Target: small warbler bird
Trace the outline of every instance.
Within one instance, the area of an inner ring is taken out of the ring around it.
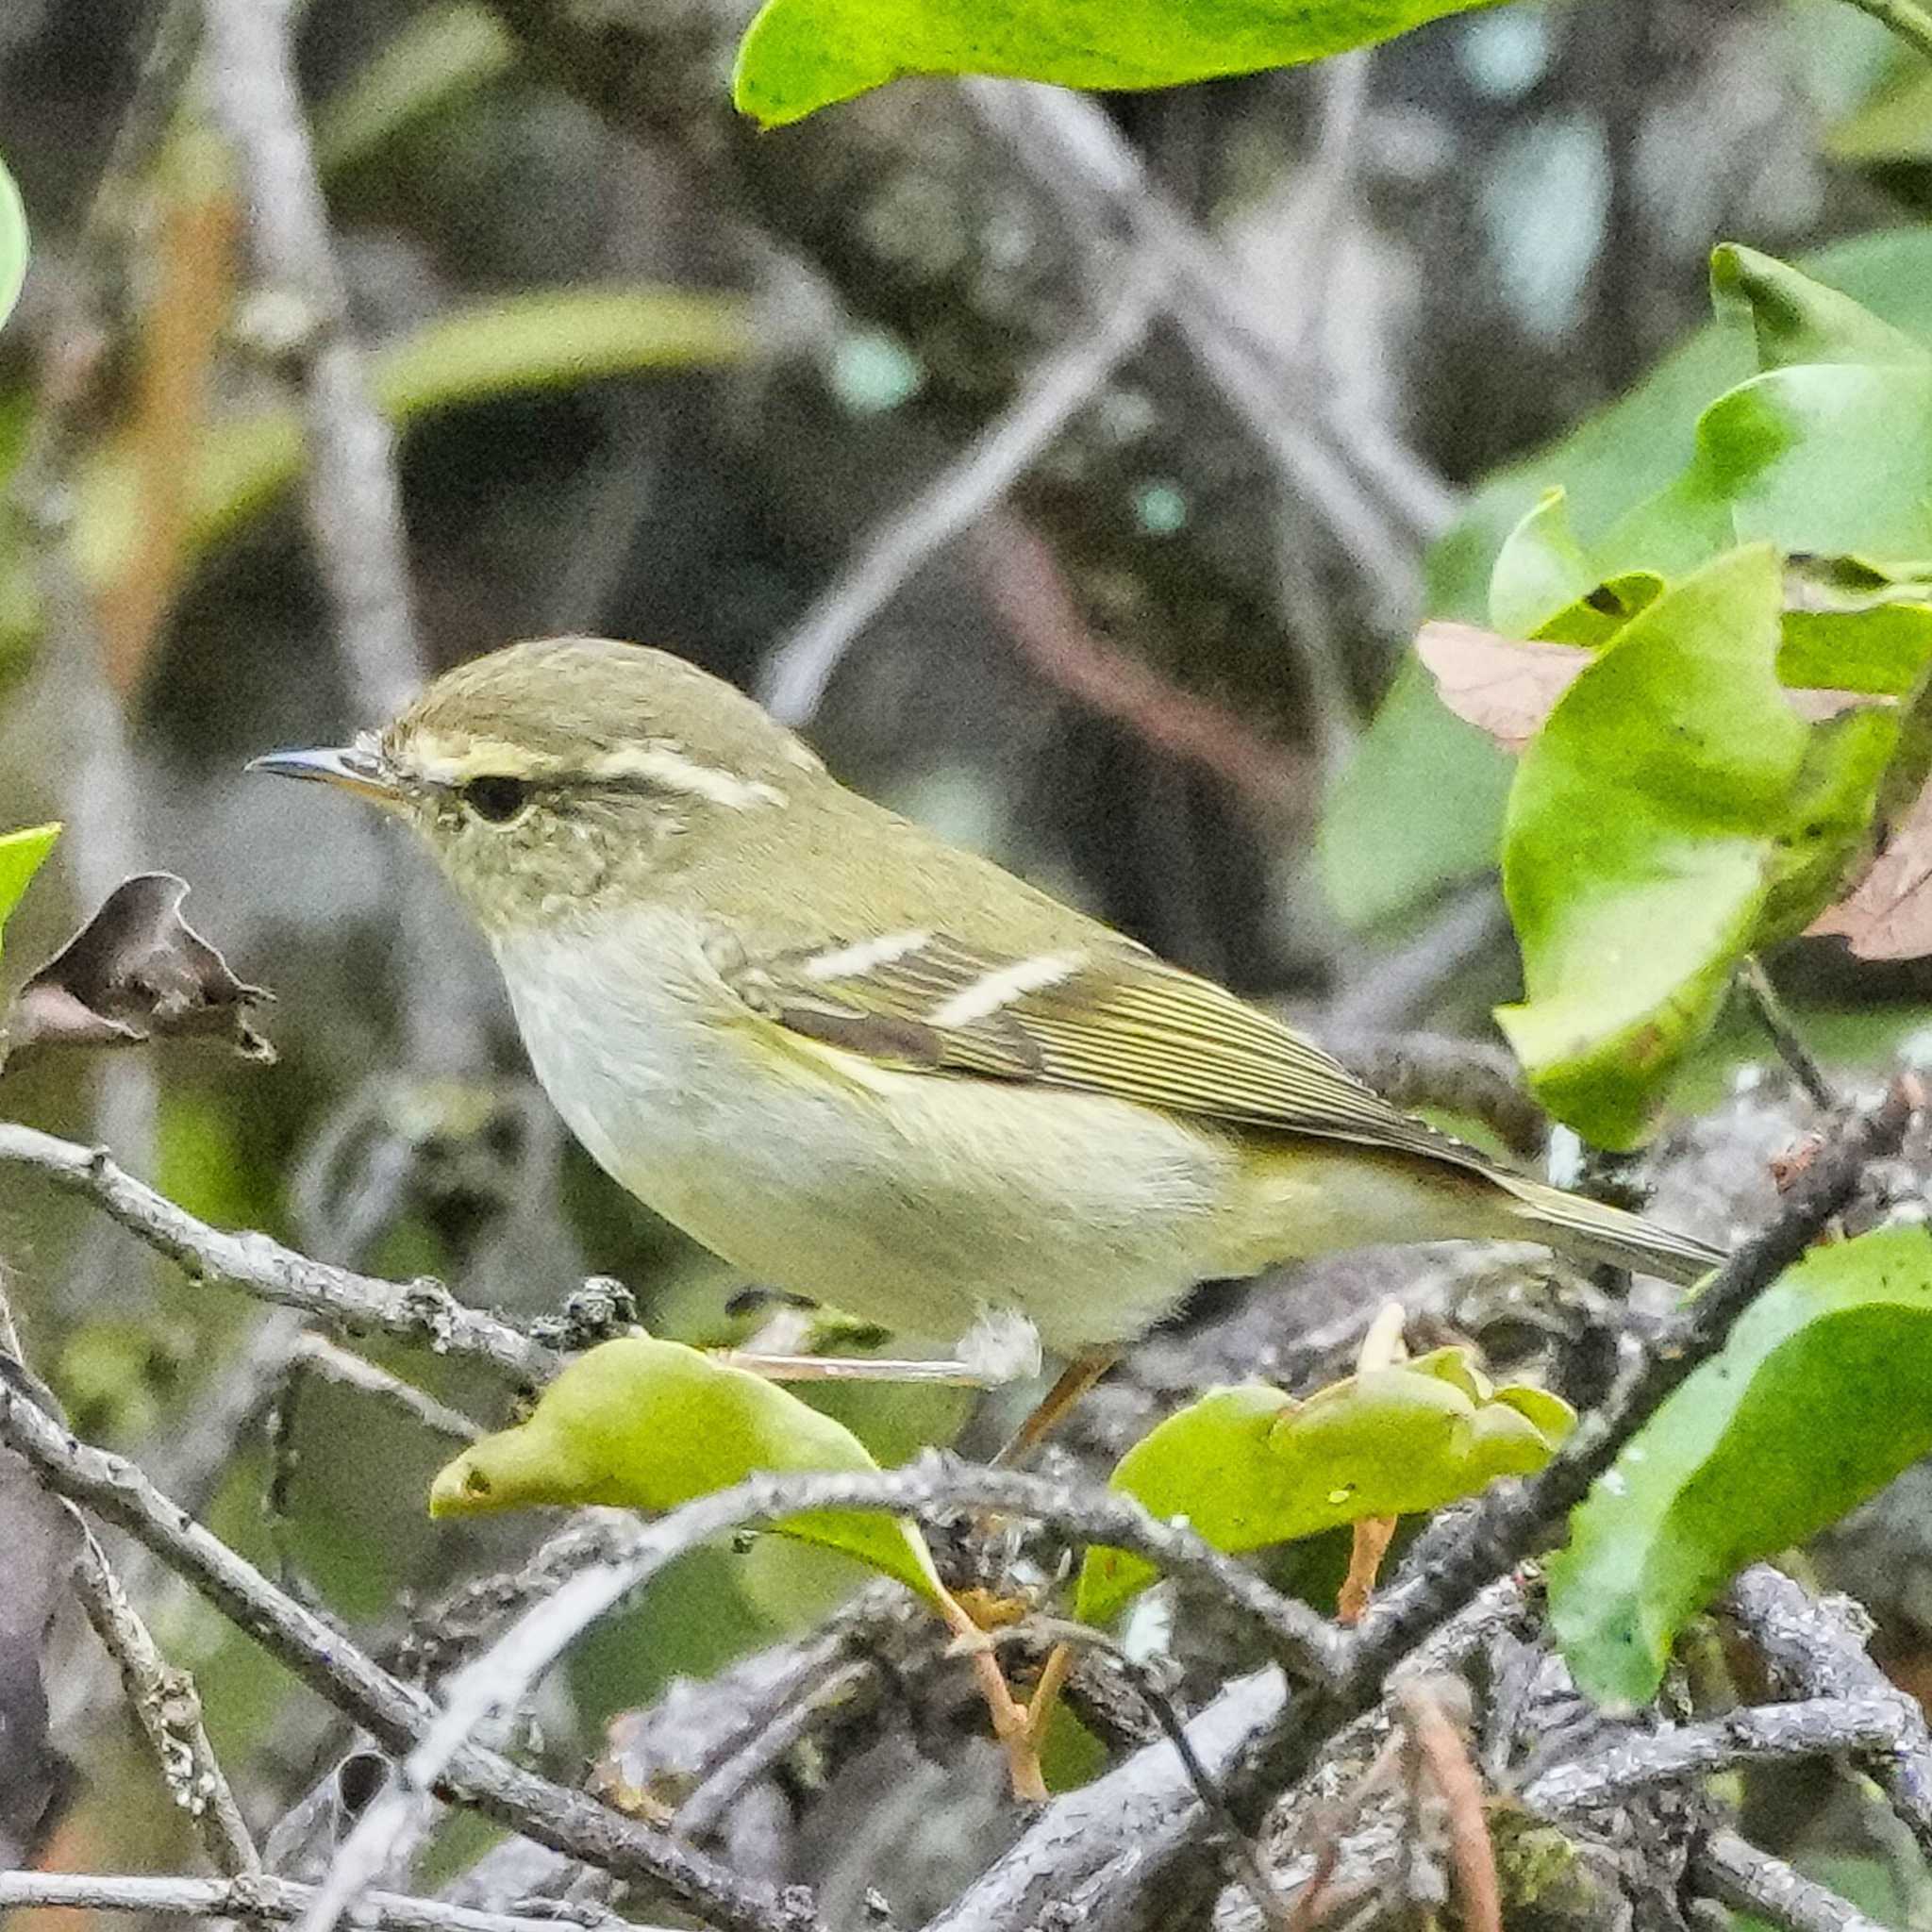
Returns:
[[[1322,1050],[1260,1010],[841,786],[796,737],[730,686],[663,652],[608,640],[564,638],[517,644],[449,671],[386,728],[346,748],[274,753],[255,768],[333,783],[375,800],[414,824],[489,937],[537,1076],[571,1129],[612,1177],[747,1276],[844,1309],[907,1336],[950,1343],[989,1321],[1023,1316],[1049,1349],[1093,1369],[1176,1307],[1195,1283],[1365,1244],[1474,1238],[1537,1241],[1565,1255],[1689,1284],[1723,1257],[1704,1243],[1511,1172],[1391,1106]]]

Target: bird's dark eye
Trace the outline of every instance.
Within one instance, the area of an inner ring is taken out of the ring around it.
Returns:
[[[525,781],[506,775],[486,775],[474,779],[462,787],[460,795],[464,804],[475,816],[489,823],[502,824],[517,817],[529,802],[529,787]]]

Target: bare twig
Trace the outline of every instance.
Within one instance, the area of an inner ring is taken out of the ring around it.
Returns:
[[[1661,1784],[1708,1775],[1747,1762],[1782,1760],[1847,1753],[1883,1757],[1894,1752],[1901,1740],[1900,1697],[1817,1697],[1783,1704],[1741,1708],[1713,1719],[1656,1732],[1623,1736],[1607,1749],[1557,1766],[1534,1779],[1521,1795],[1527,1807],[1553,1817],[1626,1803],[1634,1794]]]
[[[1411,457],[1397,491],[1381,473],[1367,473],[1327,421],[1327,410],[1303,373],[1278,360],[1270,329],[1252,310],[1240,271],[1149,176],[1133,149],[1096,103],[1068,92],[1009,81],[974,79],[962,84],[974,110],[1009,140],[1024,167],[1091,233],[1096,207],[1166,272],[1164,295],[1204,374],[1240,415],[1290,483],[1352,554],[1398,579],[1414,571],[1418,535],[1432,535],[1447,519],[1449,493]],[[1310,680],[1324,704],[1344,701],[1336,667],[1309,663]],[[1425,522],[1410,522],[1422,496],[1429,503]],[[1391,511],[1407,529],[1391,528]]]
[[[1721,1349],[1740,1316],[1854,1196],[1869,1165],[1894,1153],[1924,1096],[1917,1079],[1902,1075],[1877,1108],[1853,1121],[1793,1185],[1773,1222],[1737,1250],[1692,1301],[1661,1327],[1604,1406],[1587,1416],[1539,1476],[1524,1485],[1497,1485],[1472,1514],[1457,1543],[1407,1589],[1388,1594],[1361,1624],[1344,1701],[1354,1709],[1373,1702],[1389,1669],[1424,1635],[1530,1551],[1546,1527],[1560,1521],[1612,1462],[1632,1435],[1693,1372]]]
[[[1759,957],[1748,954],[1739,968],[1738,980],[1781,1058],[1808,1097],[1823,1110],[1834,1112],[1840,1105],[1838,1096],[1783,1004]]]
[[[1806,1877],[1782,1861],[1757,1850],[1733,1831],[1722,1830],[1710,1834],[1692,1855],[1688,1874],[1692,1886],[1736,1909],[1752,1913],[1789,1932],[1883,1932],[1881,1925],[1828,1889]]]
[[[1175,686],[1142,658],[1109,641],[1091,627],[1045,541],[1018,516],[994,514],[985,519],[975,536],[987,565],[988,594],[1017,648],[1048,682],[1087,708],[1124,725],[1147,745],[1207,770],[1262,810],[1274,811],[1307,792],[1315,778],[1307,749],[1273,739],[1225,706]]]
[[[1174,1750],[1208,1819],[1227,1843],[1236,1873],[1263,1920],[1277,1932],[1290,1932],[1293,1916],[1258,1856],[1252,1838],[1234,1816],[1216,1781],[1201,1760],[1187,1727],[1170,1697],[1144,1665],[1105,1633],[1085,1625],[1043,1618],[1030,1626],[1017,1625],[1004,1636],[1049,1634],[1057,1644],[1048,1661],[1069,1656],[1074,1647],[1090,1649],[1106,1657],[1150,1711]]]
[[[1399,1032],[1423,1023],[1442,992],[1506,935],[1508,926],[1501,898],[1492,882],[1485,880],[1450,896],[1407,943],[1379,956],[1368,969],[1351,976],[1331,1008],[1325,1024],[1338,1034]]]
[[[237,1878],[260,1872],[260,1859],[242,1812],[202,1724],[198,1693],[189,1674],[169,1664],[123,1590],[95,1537],[85,1529],[74,1585],[91,1624],[118,1666],[130,1709],[154,1753],[169,1793],[192,1820],[213,1866],[226,1877]]]
[[[425,680],[426,663],[412,612],[407,541],[391,430],[376,405],[352,324],[293,68],[290,0],[202,0],[211,92],[216,116],[234,149],[245,189],[252,250],[261,283],[245,322],[291,375],[301,393],[308,458],[303,475],[304,501],[318,563],[358,703],[377,719],[392,717]],[[412,1065],[448,1069],[480,1064],[486,1058],[480,1022],[469,1000],[451,995],[452,974],[435,968],[447,954],[452,910],[436,896],[406,891],[399,900],[404,933],[403,1009]]]
[[[1191,1781],[1164,1741],[1144,1748],[1101,1778],[1056,1801],[995,1863],[924,1928],[924,1932],[1032,1932],[1054,1903],[1082,1902],[1081,1932],[1125,1932],[1147,1923],[1143,1907],[1158,1892],[1163,1907],[1177,1921],[1183,1906],[1176,1875],[1182,1860],[1210,1824]],[[1264,1671],[1235,1679],[1186,1727],[1197,1758],[1240,1815],[1239,1790],[1278,1733],[1332,1724],[1333,1708],[1313,1692],[1290,1700],[1278,1673]],[[1500,1579],[1424,1641],[1401,1667],[1406,1674],[1452,1671],[1524,1616],[1524,1593],[1515,1578]],[[1330,1740],[1337,1753],[1348,1751],[1377,1718],[1366,1715]],[[1308,1756],[1328,1731],[1319,1727],[1307,1740]]]
[[[1464,1690],[1459,1680],[1412,1676],[1395,1687],[1391,1700],[1449,1815],[1450,1857],[1460,1921],[1469,1932],[1502,1932],[1501,1898],[1493,1848],[1484,1813],[1482,1785],[1462,1731],[1445,1708],[1445,1692]]]
[[[267,1874],[216,1879],[12,1872],[0,1874],[0,1912],[35,1907],[165,1914],[171,1916],[285,1924],[299,1918],[313,1896],[314,1887]],[[368,1932],[558,1932],[559,1926],[611,1924],[610,1914],[579,1912],[566,1903],[541,1916],[479,1909],[379,1890],[365,1895],[348,1923]],[[632,1925],[629,1932],[654,1932],[654,1927]]]
[[[385,718],[401,708],[424,677],[424,658],[414,631],[400,502],[390,431],[374,401],[359,346],[354,337],[290,55],[288,0],[203,0],[209,75],[216,115],[234,148],[246,190],[252,247],[268,296],[284,309],[283,328],[305,407],[308,453],[305,495],[319,564],[341,628],[341,641],[362,696]]]
[[[1541,1158],[1549,1133],[1549,1118],[1524,1088],[1518,1064],[1506,1049],[1479,1041],[1429,1033],[1339,1033],[1326,1025],[1315,1029],[1322,1043],[1354,1073],[1397,1105],[1407,1109],[1433,1108],[1468,1115],[1491,1129],[1515,1155],[1529,1159]]]
[[[1865,1761],[1923,1850],[1932,1856],[1932,1734],[1921,1705],[1889,1679],[1864,1650],[1864,1632],[1848,1624],[1845,1613],[1853,1608],[1846,1599],[1815,1600],[1793,1579],[1761,1563],[1745,1571],[1733,1584],[1726,1605],[1769,1667],[1778,1687],[1805,1697],[1847,1700],[1857,1704],[1882,1703],[1891,1710],[1891,1734]]]
[[[809,723],[851,642],[923,565],[992,506],[1135,348],[1150,324],[1158,292],[1156,276],[1137,264],[1109,308],[1093,328],[1041,361],[1000,418],[988,425],[915,498],[871,532],[838,575],[768,657],[760,682],[760,698],[778,718],[795,726]]]
[[[425,1694],[401,1683],[158,1494],[132,1464],[82,1443],[10,1386],[0,1383],[0,1439],[27,1458],[49,1488],[127,1530],[293,1673],[398,1757],[410,1752],[435,1721],[434,1707]],[[467,1742],[452,1753],[439,1792],[552,1848],[628,1879],[657,1884],[725,1932],[816,1932],[816,1916],[807,1900],[737,1878],[704,1856],[582,1795],[528,1773],[493,1752]]]
[[[909,1467],[891,1472],[762,1474],[688,1504],[658,1522],[638,1528],[619,1555],[578,1573],[533,1607],[445,1688],[443,1709],[398,1769],[388,1791],[366,1810],[340,1855],[310,1924],[320,1932],[334,1913],[396,1855],[420,1793],[433,1787],[482,1722],[520,1702],[538,1678],[582,1631],[681,1555],[730,1528],[771,1524],[810,1509],[880,1507],[915,1514],[972,1507],[1031,1515],[1049,1526],[1090,1541],[1131,1549],[1180,1575],[1204,1584],[1261,1624],[1284,1660],[1311,1681],[1326,1683],[1336,1650],[1336,1633],[1304,1606],[1284,1599],[1183,1527],[1158,1522],[1130,1496],[1093,1485],[1066,1483],[1014,1471],[974,1468],[930,1453]]]
[[[302,1310],[351,1334],[374,1330],[427,1344],[436,1352],[472,1357],[519,1379],[546,1380],[558,1365],[556,1355],[495,1317],[458,1303],[445,1287],[426,1277],[405,1283],[387,1281],[315,1260],[258,1233],[212,1229],[125,1173],[105,1153],[15,1124],[0,1123],[0,1164],[30,1169],[63,1190],[91,1201],[146,1244],[175,1261],[192,1279],[226,1282],[269,1302]]]
[[[328,1381],[375,1396],[397,1407],[429,1432],[460,1441],[475,1442],[484,1434],[480,1426],[469,1418],[375,1363],[316,1334],[303,1336],[291,1357],[291,1372],[310,1372]]]

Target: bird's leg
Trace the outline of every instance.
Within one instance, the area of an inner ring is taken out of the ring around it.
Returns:
[[[711,1359],[761,1375],[773,1381],[891,1382],[988,1389],[999,1386],[1002,1379],[976,1363],[959,1359],[935,1359],[825,1357],[770,1353],[735,1349],[708,1350]]]
[[[954,1634],[955,1647],[970,1657],[996,1735],[1007,1755],[1013,1795],[1024,1802],[1044,1803],[1048,1796],[1039,1760],[1036,1737],[1029,1724],[1027,1708],[1016,1700],[1002,1671],[990,1638],[951,1593],[941,1591],[937,1601],[941,1615]]]
[[[894,1382],[991,1390],[1038,1375],[1041,1365],[1041,1344],[1032,1322],[1008,1310],[991,1309],[983,1311],[959,1342],[957,1356],[941,1359],[851,1357],[794,1354],[782,1347],[768,1353],[758,1349],[714,1351],[714,1357],[777,1381]],[[769,1324],[764,1339],[803,1340],[803,1331]]]
[[[1084,1351],[1070,1361],[1042,1400],[1026,1418],[1019,1429],[994,1457],[994,1466],[1012,1467],[1023,1465],[1081,1399],[1098,1382],[1120,1357],[1121,1349],[1108,1347]]]

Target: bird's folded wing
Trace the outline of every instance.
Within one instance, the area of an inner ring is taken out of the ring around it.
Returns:
[[[1355,1141],[1493,1172],[1486,1157],[1392,1108],[1323,1050],[1215,984],[1180,971],[1124,942],[1105,952],[1075,947],[1026,956],[1000,955],[937,932],[911,932],[820,950],[736,958],[724,969],[728,982],[754,1011],[797,1034],[901,1071],[1009,1080],[1089,1091],[1206,1119]]]

